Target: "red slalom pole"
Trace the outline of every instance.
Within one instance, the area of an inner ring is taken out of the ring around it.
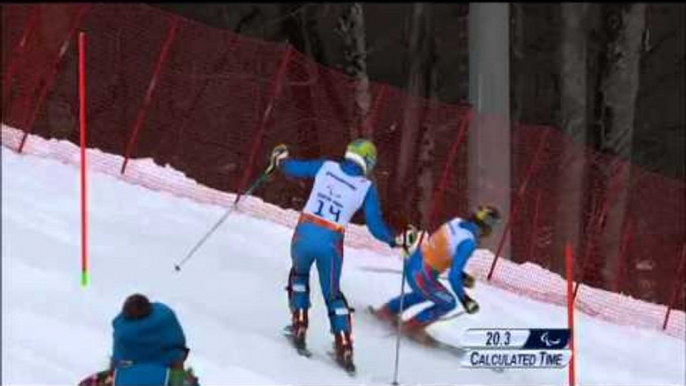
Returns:
[[[137,137],[143,125],[147,110],[151,103],[154,92],[158,84],[158,80],[167,58],[171,47],[174,41],[179,27],[180,19],[172,15],[170,25],[167,31],[167,36],[159,53],[156,64],[154,68],[152,76],[142,103],[140,107],[135,121],[126,147],[124,151],[124,160],[121,167],[120,172],[123,175],[137,140]]]
[[[668,323],[669,317],[672,309],[676,303],[678,292],[679,294],[679,286],[682,282],[683,272],[685,266],[686,268],[686,244],[682,249],[682,259],[675,278],[673,292],[668,307],[663,324],[663,330],[666,330]]]
[[[81,215],[82,257],[81,284],[85,288],[89,283],[88,271],[87,246],[87,207],[86,150],[86,130],[87,126],[86,113],[85,67],[86,36],[84,32],[78,32],[78,58],[79,80],[79,114],[80,132],[81,180]]]
[[[574,321],[574,299],[575,301],[573,286],[573,253],[571,244],[567,243],[565,247],[566,272],[567,278],[567,305],[568,310],[567,314],[568,320],[568,327],[570,331],[570,340],[569,345],[571,353],[571,356],[569,364],[569,386],[575,386],[575,363],[576,355],[574,345],[575,338]]]

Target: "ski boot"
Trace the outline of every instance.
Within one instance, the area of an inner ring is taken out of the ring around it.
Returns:
[[[353,349],[351,337],[349,332],[341,331],[335,334],[335,358],[336,362],[350,374],[354,374],[356,370],[355,366],[353,362]]]
[[[292,317],[291,331],[293,343],[296,348],[300,350],[306,349],[306,333],[308,326],[308,314],[307,309],[298,309],[293,312]]]
[[[369,308],[372,314],[378,319],[384,323],[389,325],[389,326],[393,327],[397,326],[397,324],[400,318],[398,314],[391,312],[388,304],[387,304],[377,310],[370,306]]]
[[[436,340],[427,333],[426,329],[430,323],[423,323],[413,318],[401,324],[401,333],[406,336],[410,339],[414,341],[423,345],[430,346],[436,346],[437,344]]]

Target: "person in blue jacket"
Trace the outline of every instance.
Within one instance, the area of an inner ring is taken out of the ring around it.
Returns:
[[[112,367],[127,366],[137,363],[151,363],[167,367],[182,368],[188,351],[184,332],[174,312],[166,305],[160,302],[151,303],[145,295],[135,294],[127,298],[121,312],[112,320],[113,332],[113,351],[111,359]]]
[[[464,288],[473,286],[474,279],[464,272],[465,266],[475,250],[480,238],[490,236],[493,227],[500,221],[500,215],[497,209],[491,206],[482,205],[467,219],[455,218],[442,225],[429,237],[425,237],[420,246],[416,246],[422,237],[418,234],[410,256],[406,262],[405,279],[409,284],[411,290],[403,296],[396,296],[379,309],[374,311],[376,316],[387,322],[396,323],[400,317],[401,305],[403,311],[427,301],[433,303],[430,307],[424,309],[402,324],[401,329],[403,333],[423,343],[431,343],[431,339],[425,331],[427,327],[457,307],[456,297],[467,313],[473,314],[479,311],[479,304],[467,294]],[[448,271],[448,280],[455,296],[438,280],[439,274]]]
[[[377,189],[369,177],[376,163],[376,149],[372,142],[359,138],[348,145],[344,161],[338,162],[323,159],[306,161],[289,158],[288,149],[285,145],[279,145],[272,150],[271,161],[287,176],[298,178],[314,178],[314,184],[293,236],[291,246],[292,267],[289,274],[287,288],[292,320],[290,327],[295,346],[305,348],[305,342],[310,304],[310,269],[314,262],[317,266],[322,293],[327,307],[337,360],[344,366],[353,369],[350,308],[340,288],[340,278],[343,261],[343,243],[345,228],[354,214],[363,207],[367,226],[375,238],[392,247],[397,245],[396,239],[382,218]]]
[[[161,302],[150,302],[146,296],[139,294],[133,294],[126,299],[121,311],[112,321],[113,333],[113,345],[109,369],[98,373],[82,381],[79,385],[86,386],[104,385],[111,386],[144,385],[197,386],[198,381],[191,369],[185,370],[184,363],[189,353],[184,332],[173,310]]]

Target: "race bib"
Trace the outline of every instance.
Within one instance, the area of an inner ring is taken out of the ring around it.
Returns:
[[[362,205],[367,192],[371,185],[371,181],[361,176],[350,176],[344,173],[337,162],[325,161],[315,177],[313,188],[302,212],[319,217],[327,221],[343,226],[347,225],[354,214]]]

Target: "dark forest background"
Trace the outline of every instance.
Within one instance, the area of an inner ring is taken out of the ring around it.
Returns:
[[[626,160],[639,167],[679,181],[686,181],[686,73],[686,4],[608,3],[573,3],[539,4],[509,3],[510,96],[510,122],[552,126],[593,153]],[[469,102],[469,4],[425,3],[384,4],[365,3],[199,4],[158,4],[154,6],[218,28],[273,42],[289,42],[299,51],[326,67],[336,68],[357,79],[355,104],[362,117],[368,111],[371,99],[364,86],[372,82],[387,83],[411,95],[452,104]],[[595,229],[591,215],[599,209],[590,192],[611,195],[611,181],[628,181],[633,177],[627,168],[618,174],[611,163],[578,160],[571,150],[563,150],[558,159],[564,172],[557,181],[558,217],[542,228],[556,229],[555,239],[543,243],[559,251],[565,239],[578,240],[581,246],[599,232],[605,236],[589,268],[597,276],[585,276],[584,281],[601,288],[611,288],[618,267],[617,252],[626,218],[637,214],[626,211],[632,199],[625,189],[612,198],[604,220]],[[390,190],[385,201],[387,216],[400,212],[415,220],[426,219],[435,176],[426,178],[422,160],[415,183],[416,205],[404,208],[391,207],[408,195],[407,185],[400,184],[409,174],[398,161],[389,175],[376,175]],[[648,299],[658,299],[670,289],[659,290],[662,275],[676,263],[656,262],[655,257],[637,252],[630,269],[632,293]],[[262,193],[262,197],[283,207],[300,209],[307,192],[306,183],[278,182],[279,188]],[[438,133],[427,145],[417,140],[402,154],[421,154],[443,139]],[[519,248],[528,225],[526,219],[513,225],[512,238]],[[670,231],[662,235],[672,242],[681,243],[678,230],[683,224],[661,224]],[[563,272],[563,260],[550,257],[541,263],[556,272]],[[302,148],[318,149],[316,136],[297,139]],[[512,256],[515,261],[528,258],[520,247]],[[340,156],[311,152],[301,157]],[[403,127],[418,126],[410,122]],[[355,222],[363,220],[358,213]],[[591,180],[601,185],[588,185]]]
[[[510,3],[511,119],[515,122],[553,125],[598,151],[620,156],[648,169],[676,179],[686,180],[686,122],[685,118],[686,94],[684,67],[686,56],[686,4],[592,3],[532,4]],[[359,3],[218,4],[214,3],[179,4],[158,3],[152,5],[216,27],[274,42],[289,42],[300,51],[326,66],[340,69],[356,77],[393,85],[411,93],[449,103],[463,102],[467,100],[469,79],[467,32],[468,4],[422,3],[385,4]],[[419,67],[425,78],[421,88],[409,83],[409,72]],[[420,44],[411,44],[420,30]]]
[[[404,3],[176,4],[157,3],[148,5],[201,23],[186,28],[174,48],[131,158],[149,158],[180,171],[204,185],[224,191],[237,191],[250,156],[252,140],[264,107],[252,93],[254,84],[223,76],[241,71],[269,81],[277,69],[278,45],[267,45],[255,63],[251,52],[260,40],[285,43],[324,66],[348,74],[350,79],[333,72],[320,77],[322,84],[302,82],[309,75],[299,58],[281,111],[288,124],[265,133],[252,177],[264,166],[270,146],[287,140],[297,157],[341,157],[346,142],[368,129],[360,123],[373,107],[370,88],[387,84],[417,98],[391,97],[383,102],[386,115],[372,130],[381,155],[374,177],[379,189],[386,219],[395,230],[408,221],[429,230],[432,199],[459,128],[424,113],[408,113],[406,101],[423,98],[447,103],[453,115],[470,94],[469,4]],[[512,252],[501,254],[518,262],[533,261],[557,273],[565,271],[561,254],[565,242],[575,243],[588,263],[583,283],[600,288],[621,290],[644,299],[665,303],[674,290],[670,279],[678,268],[684,242],[683,183],[686,179],[686,90],[684,69],[686,40],[686,4],[533,4],[509,3],[510,119],[514,123],[551,126],[562,133],[547,148],[544,175],[535,177],[510,232]],[[87,24],[94,36],[112,43],[93,50],[103,76],[91,76],[90,95],[100,97],[91,110],[92,144],[103,151],[121,155],[130,139],[131,128],[150,80],[149,74],[168,27],[166,18],[138,9],[103,5]],[[67,138],[78,144],[75,71],[61,71],[32,132],[49,138]],[[467,178],[469,163],[468,144],[474,142],[468,133],[454,161],[446,203],[439,212],[442,220],[468,212]],[[517,179],[532,161],[542,130],[511,130],[512,181],[498,186],[510,190],[514,202],[521,182]],[[302,209],[310,181],[273,178],[253,194],[283,208]],[[39,38],[47,41],[66,25],[73,8],[46,8]],[[204,25],[259,39],[241,44],[244,49],[229,60],[226,42]],[[295,124],[317,115],[314,98],[326,98],[327,105],[345,105],[341,113],[321,121],[327,124]],[[632,168],[616,168],[616,157],[659,174],[646,179]],[[338,96],[330,82],[344,78],[351,87]],[[75,68],[75,50],[67,50],[63,69]],[[627,251],[624,235],[635,234]],[[194,78],[186,73],[197,70],[206,76]],[[539,200],[544,213],[536,224]],[[582,146],[566,146],[569,138]],[[362,212],[352,220],[364,223]],[[592,150],[580,156],[574,149]],[[243,61],[256,68],[241,69]]]

